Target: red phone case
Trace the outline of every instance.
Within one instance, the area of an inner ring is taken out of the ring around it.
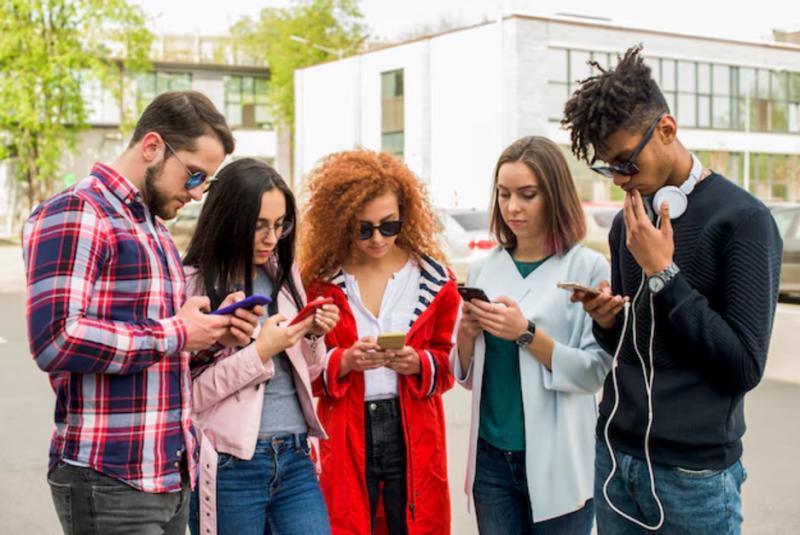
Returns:
[[[319,298],[307,304],[291,321],[288,325],[293,325],[301,321],[310,315],[315,312],[316,309],[324,305],[329,304],[334,304],[334,298]]]

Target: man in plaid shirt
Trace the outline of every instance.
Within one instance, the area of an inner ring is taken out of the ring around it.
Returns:
[[[185,533],[190,493],[197,460],[196,438],[190,420],[191,387],[189,369],[190,353],[218,344],[241,345],[248,343],[261,310],[226,316],[208,315],[209,298],[197,297],[185,301],[185,281],[179,253],[161,220],[172,219],[187,201],[201,199],[205,181],[234,149],[234,140],[225,120],[206,96],[189,91],[160,94],[145,110],[124,153],[110,166],[97,163],[87,178],[36,207],[23,228],[23,244],[27,278],[27,311],[30,347],[38,367],[47,372],[56,395],[55,426],[51,444],[48,477],[56,509],[65,533]],[[223,305],[245,296],[232,293]]]

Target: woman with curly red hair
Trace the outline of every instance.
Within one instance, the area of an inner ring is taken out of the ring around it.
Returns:
[[[420,182],[404,164],[388,154],[359,150],[330,155],[311,175],[311,192],[304,219],[301,271],[311,297],[333,297],[342,315],[338,324],[326,337],[328,352],[322,376],[315,382],[315,392],[320,398],[317,411],[330,438],[321,445],[322,476],[321,483],[328,507],[333,533],[366,534],[385,527],[390,534],[450,533],[450,509],[447,477],[444,412],[440,396],[454,384],[448,362],[460,301],[454,276],[443,264],[443,255],[436,241],[438,224]],[[382,350],[376,336],[389,332],[405,332],[405,343],[401,350]]]

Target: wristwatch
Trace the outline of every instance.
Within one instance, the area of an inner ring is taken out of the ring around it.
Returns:
[[[534,322],[528,319],[527,329],[524,333],[517,338],[516,343],[520,348],[525,348],[533,341],[535,334],[536,330],[536,326]]]
[[[663,270],[655,273],[648,278],[648,287],[652,294],[656,295],[662,291],[674,278],[680,271],[677,265],[673,262]]]

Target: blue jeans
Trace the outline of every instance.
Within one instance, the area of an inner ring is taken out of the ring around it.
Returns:
[[[476,472],[473,488],[473,494],[479,531],[483,535],[507,534],[512,535],[526,534],[539,535],[590,535],[592,527],[594,512],[593,502],[590,498],[581,509],[555,518],[533,523],[526,473],[524,452],[507,452],[494,447],[483,439],[479,439],[476,463]]]
[[[740,460],[728,467],[720,470],[689,470],[665,465],[653,464],[656,492],[663,506],[665,518],[664,523],[658,532],[673,535],[740,535],[742,519],[741,486],[746,478],[746,472]],[[652,526],[659,521],[658,507],[652,496],[647,466],[645,461],[614,450],[618,468],[608,488],[609,498],[617,508],[643,523]],[[611,460],[604,439],[598,439],[596,448],[595,475],[595,494],[598,534],[628,535],[653,533],[625,519],[610,508],[603,494],[603,486],[612,469]]]
[[[330,533],[329,521],[326,507],[310,456],[305,434],[257,441],[255,453],[251,460],[245,461],[227,454],[219,454],[217,478],[217,527],[219,535],[262,535],[271,533],[277,535],[301,533],[305,535],[326,535]],[[198,495],[196,490],[191,497],[189,524],[192,535],[199,535]]]

